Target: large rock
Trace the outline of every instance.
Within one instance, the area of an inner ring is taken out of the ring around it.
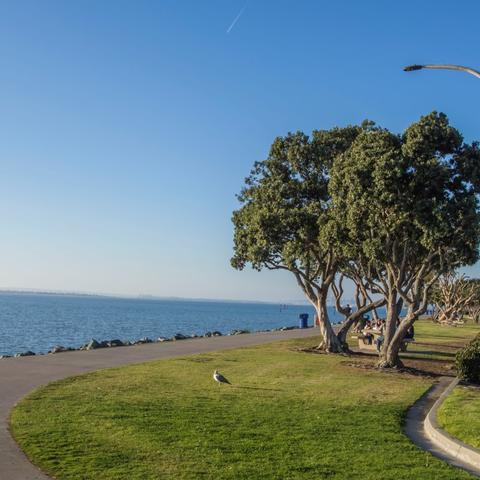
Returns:
[[[108,347],[114,347],[125,346],[124,342],[118,339],[115,339],[108,341],[107,344]]]
[[[60,345],[56,345],[51,349],[50,353],[54,354],[64,352],[70,350],[65,347]]]
[[[12,358],[11,357],[11,355],[0,355],[0,359]]]
[[[37,355],[34,352],[30,351],[25,351],[27,352],[23,352],[15,354],[15,357],[34,356]]]
[[[183,340],[188,338],[188,337],[180,333],[175,334],[172,338],[174,340]]]
[[[92,338],[88,343],[89,344],[86,344],[84,349],[86,350],[90,350],[102,348],[102,345],[97,340]]]
[[[152,343],[152,340],[150,338],[146,337],[143,337],[141,338],[134,343],[137,344],[143,344]]]
[[[213,331],[212,334],[212,336],[216,337],[218,336],[222,336],[222,333],[219,331]]]
[[[237,329],[230,331],[230,335],[236,335],[245,334],[249,334],[250,332],[249,330]]]
[[[170,341],[170,339],[165,337],[159,337],[157,340],[157,342],[166,342]]]

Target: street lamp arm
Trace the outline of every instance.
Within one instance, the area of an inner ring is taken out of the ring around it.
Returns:
[[[428,65],[411,65],[404,68],[404,71],[413,71],[423,69],[441,69],[456,70],[463,71],[470,74],[480,78],[480,71],[475,70],[471,68],[463,66],[446,64],[444,65],[440,64],[436,65],[437,64],[430,64],[432,65],[426,64]]]

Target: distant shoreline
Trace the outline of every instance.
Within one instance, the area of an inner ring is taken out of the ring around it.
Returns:
[[[254,300],[217,299],[184,297],[177,296],[171,297],[165,297],[150,295],[120,295],[104,293],[90,293],[80,292],[58,291],[40,290],[18,289],[0,289],[0,294],[23,295],[57,296],[72,297],[100,298],[111,299],[137,300],[154,301],[174,301],[189,302],[222,303],[256,304],[271,305],[303,306],[308,307],[311,305],[307,302],[300,302],[296,303],[288,302],[281,302]]]

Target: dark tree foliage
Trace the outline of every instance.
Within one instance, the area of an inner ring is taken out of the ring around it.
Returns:
[[[478,259],[479,219],[474,180],[465,167],[465,153],[471,148],[464,144],[460,133],[450,126],[446,115],[433,112],[410,126],[403,135],[396,135],[385,129],[373,127],[360,133],[347,151],[337,158],[331,170],[330,193],[332,197],[332,223],[330,227],[330,244],[346,258],[363,268],[363,273],[376,290],[384,296],[388,311],[381,366],[395,366],[400,364],[398,352],[405,333],[417,318],[426,311],[429,290],[439,274],[455,267],[474,263]],[[407,307],[408,313],[397,328],[397,321],[402,305]]]
[[[272,145],[267,159],[256,163],[250,175],[245,181],[245,187],[238,197],[242,207],[233,213],[234,235],[234,255],[231,262],[234,268],[243,269],[248,263],[255,269],[282,269],[292,272],[305,295],[315,308],[319,319],[322,338],[321,348],[333,352],[342,351],[344,347],[338,340],[329,322],[326,305],[327,294],[338,268],[338,259],[332,248],[322,240],[323,229],[328,220],[331,201],[328,188],[331,168],[336,157],[347,150],[360,132],[361,127],[348,127],[329,130],[314,131],[311,138],[301,132],[291,133],[284,137],[277,137]]]
[[[346,334],[357,317],[348,318],[338,337],[329,323],[326,306],[327,292],[333,287],[338,307],[342,289],[334,286],[335,277],[340,274],[354,280],[362,299],[357,306],[366,310],[385,304],[388,311],[380,365],[387,367],[400,365],[398,353],[405,334],[427,307],[430,289],[440,274],[464,265],[469,265],[477,261],[480,230],[476,192],[480,190],[479,149],[477,144],[465,144],[459,132],[449,125],[446,115],[433,112],[409,127],[401,136],[366,121],[362,125],[313,132],[311,138],[300,132],[275,139],[267,159],[256,163],[239,196],[240,208],[233,213],[234,233],[234,253],[231,265],[242,270],[248,263],[255,269],[282,269],[290,271],[317,312],[322,338],[321,348],[333,352],[344,351]],[[401,308],[407,307],[407,313],[398,325]]]

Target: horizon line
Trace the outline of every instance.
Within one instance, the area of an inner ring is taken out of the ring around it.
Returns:
[[[99,297],[125,299],[150,300],[174,300],[210,302],[239,303],[275,304],[280,305],[311,306],[307,300],[292,300],[284,301],[262,300],[242,299],[220,298],[198,297],[167,296],[148,294],[120,294],[100,292],[91,292],[48,289],[24,288],[16,287],[0,287],[0,293],[24,294],[55,295],[87,297]]]

